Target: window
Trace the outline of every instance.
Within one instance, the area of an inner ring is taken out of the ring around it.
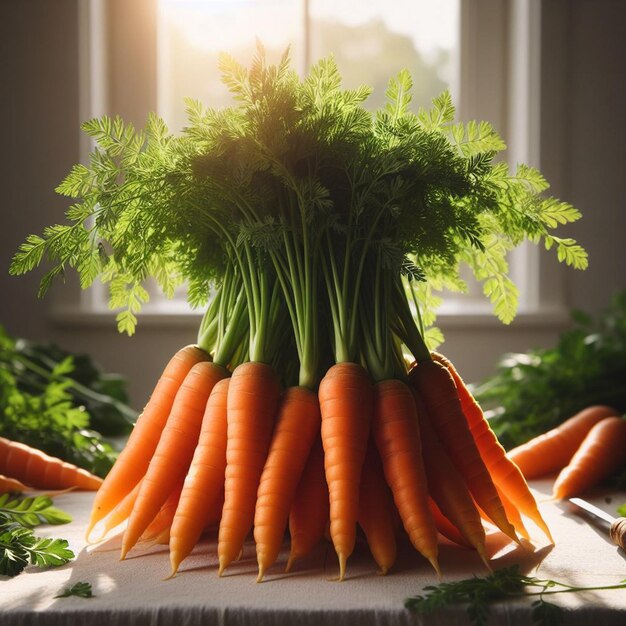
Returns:
[[[488,119],[503,134],[509,146],[508,155],[511,163],[523,162],[538,165],[538,73],[539,8],[532,0],[441,0],[436,3],[425,0],[250,0],[140,0],[130,3],[119,0],[92,0],[80,4],[82,29],[86,33],[83,43],[83,119],[105,113],[121,115],[141,126],[148,111],[156,110],[175,131],[185,125],[184,96],[195,97],[213,106],[230,104],[230,96],[218,77],[217,56],[224,49],[246,64],[253,54],[255,33],[264,44],[271,59],[276,57],[290,44],[292,63],[303,74],[310,63],[333,52],[347,87],[368,83],[375,88],[369,104],[375,108],[381,104],[388,79],[404,66],[414,75],[414,106],[425,105],[446,87],[451,89],[461,119]],[[516,251],[511,258],[511,272],[521,291],[520,313],[557,309],[562,301],[558,271],[553,261],[543,268],[539,251],[529,246]],[[490,307],[477,286],[471,286],[469,294],[447,298],[442,317],[484,318]],[[182,296],[170,302],[156,293],[144,312],[190,314]],[[106,310],[105,290],[93,289],[83,294],[82,304],[91,311]]]

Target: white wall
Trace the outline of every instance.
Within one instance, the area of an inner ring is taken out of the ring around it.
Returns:
[[[133,339],[118,335],[113,322],[59,324],[48,315],[50,302],[36,300],[38,274],[18,278],[7,276],[11,256],[25,236],[61,219],[66,202],[54,193],[55,186],[79,158],[78,65],[78,39],[77,0],[4,0],[0,5],[0,82],[2,93],[0,100],[0,214],[0,321],[11,333],[41,340],[53,340],[70,349],[90,352],[109,370],[121,372],[130,378],[133,402],[138,408],[144,403],[167,358],[180,346],[195,340],[194,324],[179,329],[166,324],[141,324]],[[554,194],[577,205],[585,213],[582,221],[567,230],[590,251],[590,268],[586,273],[565,270],[568,304],[596,313],[606,307],[613,290],[626,287],[626,254],[623,247],[626,230],[625,158],[626,142],[626,92],[624,79],[626,3],[619,0],[544,0],[542,11],[542,134],[541,169],[552,182]],[[560,320],[532,322],[520,318],[510,326],[465,324],[446,329],[445,351],[469,380],[476,380],[492,371],[500,353],[553,344],[564,323]],[[62,300],[69,295],[57,287],[52,296]]]

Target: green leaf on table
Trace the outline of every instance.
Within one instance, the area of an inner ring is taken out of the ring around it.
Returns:
[[[35,541],[30,548],[30,555],[31,563],[40,567],[57,567],[63,565],[68,562],[74,557],[74,553],[69,549],[67,540],[55,538],[35,538]]]
[[[93,598],[92,588],[90,583],[86,582],[78,582],[73,585],[69,587],[64,588],[62,592],[53,598],[63,598],[73,596],[84,598]]]
[[[54,525],[65,524],[71,522],[72,518],[69,514],[53,506],[52,500],[47,496],[28,497],[12,496],[11,494],[5,493],[0,496],[0,514],[10,521],[26,527],[34,527],[44,524],[50,524]]]

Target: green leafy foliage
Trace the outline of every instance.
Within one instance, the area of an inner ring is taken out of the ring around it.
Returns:
[[[0,436],[32,446],[52,455],[75,464],[101,476],[106,475],[117,457],[116,449],[94,428],[95,424],[114,434],[127,433],[134,413],[124,402],[123,380],[103,376],[88,357],[80,356],[75,357],[53,346],[41,346],[12,338],[0,326]],[[92,419],[92,410],[97,419]]]
[[[64,598],[73,596],[87,599],[93,597],[92,587],[90,583],[80,581],[69,587],[64,588],[62,592],[55,596],[55,598]]]
[[[621,516],[625,516],[626,518],[626,503],[623,504],[617,508],[617,514]]]
[[[554,348],[538,348],[525,353],[504,355],[495,374],[481,383],[474,391],[480,405],[494,413],[489,423],[506,449],[516,446],[556,426],[579,411],[591,405],[602,404],[612,406],[620,413],[626,412],[626,292],[619,292],[614,295],[611,305],[597,320],[579,311],[573,312],[571,328],[561,334]]]
[[[562,608],[545,599],[546,595],[604,589],[626,589],[626,580],[614,585],[592,587],[572,586],[550,579],[541,579],[523,574],[519,571],[519,566],[515,565],[497,570],[483,578],[475,576],[469,579],[441,583],[435,586],[428,586],[424,588],[427,594],[408,598],[405,602],[405,607],[415,613],[425,615],[444,610],[454,605],[466,605],[468,617],[477,626],[486,626],[490,613],[490,607],[493,603],[537,596],[537,600],[532,601],[532,621],[540,626],[554,626],[564,622],[566,614]]]
[[[506,254],[525,239],[556,249],[558,259],[576,268],[586,267],[586,252],[570,238],[556,236],[551,230],[580,217],[570,205],[542,195],[548,184],[536,170],[521,165],[514,173],[494,159],[506,146],[488,122],[455,122],[455,110],[449,91],[435,98],[430,109],[411,112],[412,79],[405,69],[389,81],[386,104],[373,115],[364,107],[370,88],[342,89],[340,74],[332,58],[319,61],[302,81],[290,67],[287,52],[277,65],[267,65],[261,46],[247,69],[226,54],[219,58],[223,79],[234,97],[234,106],[218,110],[187,100],[189,123],[180,136],[171,135],[162,119],[150,114],[143,132],[117,117],[88,120],[82,128],[97,143],[88,164],[74,166],[56,191],[75,200],[66,213],[68,224],[50,226],[40,235],[28,236],[14,257],[10,272],[21,275],[47,260],[52,266],[42,281],[40,294],[69,267],[76,269],[84,289],[99,278],[110,287],[110,306],[117,311],[118,330],[133,334],[140,311],[149,296],[144,283],[153,277],[168,296],[178,284],[187,283],[190,303],[203,307],[211,288],[219,287],[229,264],[245,262],[248,247],[254,247],[257,260],[278,272],[277,279],[293,278],[298,264],[284,242],[308,248],[304,258],[317,260],[325,237],[336,250],[335,271],[342,272],[355,259],[354,288],[358,288],[363,268],[383,249],[385,268],[399,274],[408,261],[430,285],[461,285],[460,266],[467,263],[483,286],[497,316],[506,323],[516,314],[517,292],[507,275]],[[302,312],[302,293],[285,291],[294,316]],[[354,335],[354,324],[348,320],[338,334]]]
[[[52,500],[47,496],[26,497],[12,496],[6,492],[5,494],[0,495],[0,518],[5,518],[7,521],[16,523],[22,526],[31,528],[44,524],[58,525],[68,523],[72,521],[71,516],[52,505]]]

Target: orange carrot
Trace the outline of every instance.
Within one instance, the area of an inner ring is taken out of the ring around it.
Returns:
[[[420,398],[415,397],[418,414],[418,420],[422,445],[422,454],[427,480],[429,493],[445,517],[460,531],[463,536],[475,549],[486,566],[490,568],[485,546],[485,534],[480,515],[475,506],[465,481],[449,457],[434,431],[428,415],[421,404]]]
[[[429,505],[437,531],[444,537],[457,545],[472,549],[473,547],[452,522],[445,517],[433,499],[429,496]]]
[[[140,537],[141,542],[162,543],[169,543],[169,534],[179,501],[183,485],[182,482],[174,487],[167,497],[163,504]],[[163,540],[167,537],[167,541]]]
[[[499,487],[496,481],[496,487],[506,513],[507,517],[515,529],[517,534],[529,541],[530,536],[524,524],[519,510],[511,501],[504,491]]]
[[[226,462],[227,430],[227,400],[230,378],[224,378],[216,383],[207,402],[197,446],[186,478],[172,525],[170,535],[170,558],[173,576],[181,563],[193,549],[206,526],[220,516],[223,499],[223,490]]]
[[[198,440],[203,416],[208,399],[215,384],[220,380],[228,376],[228,370],[211,362],[203,361],[192,367],[176,394],[172,408],[152,459],[149,464],[123,536],[121,558],[123,559],[151,522],[177,484],[182,484],[192,459],[194,450]]]
[[[102,479],[75,465],[61,460],[29,446],[0,437],[0,473],[32,486],[35,489],[51,489],[55,490],[73,487],[84,490],[97,490],[102,483]]]
[[[329,492],[324,469],[324,453],[319,432],[309,455],[292,504],[289,517],[290,551],[286,571],[290,570],[295,560],[307,556],[322,539],[329,521]]]
[[[127,520],[131,513],[135,503],[141,484],[141,480],[116,506],[107,516],[104,520],[102,532],[99,538],[90,542],[91,543],[96,543],[103,540],[108,533],[120,524]]]
[[[548,431],[509,451],[507,455],[520,469],[527,480],[562,470],[568,463],[592,427],[601,420],[607,417],[619,415],[617,411],[607,406],[598,405],[589,407],[581,411],[555,428]]]
[[[397,550],[395,532],[394,511],[395,507],[389,487],[386,483],[380,457],[374,441],[370,438],[363,467],[360,490],[358,522],[364,533],[372,555],[380,568],[382,574],[386,574],[395,562]]]
[[[245,362],[235,368],[229,386],[227,401],[227,437],[224,505],[218,533],[218,547],[219,575],[240,554],[245,539],[253,524],[257,490],[260,478],[267,456],[280,394],[280,385],[277,375],[271,367],[259,362]]]
[[[167,364],[132,432],[125,446],[95,497],[86,533],[87,538],[95,524],[107,515],[125,495],[129,493],[145,474],[171,410],[177,392],[187,374],[195,364],[210,359],[209,355],[197,346],[188,345],[178,351]]]
[[[456,385],[449,370],[439,362],[428,360],[420,363],[412,369],[409,375],[411,383],[424,403],[434,429],[449,456],[465,480],[470,491],[477,504],[484,510],[496,526],[515,541],[519,541],[514,529],[508,519],[490,474],[480,454],[461,406]]]
[[[477,448],[484,463],[500,493],[504,493],[512,505],[529,518],[541,529],[551,542],[553,541],[550,531],[539,511],[535,499],[518,467],[507,457],[503,448],[488,423],[481,408],[450,361],[441,355],[435,353],[433,357],[448,371],[454,382],[464,415]],[[490,511],[485,510],[487,514],[491,517]]]
[[[374,388],[374,414],[372,426],[375,439],[381,458],[386,479],[390,487],[404,527],[413,545],[432,565],[439,574],[437,532],[430,509],[427,482],[422,457],[422,448],[414,399],[411,390],[402,381],[390,379],[376,384]]]
[[[32,490],[32,488],[24,484],[20,481],[16,479],[2,475],[0,475],[0,493],[13,492],[23,492]]]
[[[626,419],[614,416],[605,418],[593,426],[568,464],[559,474],[554,484],[553,491],[553,497],[557,499],[563,499],[580,493],[592,487],[626,464]]]
[[[344,579],[347,560],[355,547],[361,472],[366,452],[369,435],[373,403],[372,383],[366,370],[356,363],[343,362],[330,367],[319,385],[319,397],[322,420],[321,433],[325,456],[325,470],[329,493],[330,515],[330,535],[339,560],[339,581]]]
[[[254,535],[259,571],[257,581],[261,581],[265,572],[275,561],[278,556],[287,524],[290,510],[300,478],[316,436],[320,429],[321,416],[317,394],[306,387],[299,386],[288,388],[282,397],[275,428],[266,462],[259,483],[254,520]]]

